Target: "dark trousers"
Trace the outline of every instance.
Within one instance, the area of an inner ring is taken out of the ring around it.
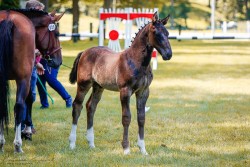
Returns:
[[[30,90],[28,96],[25,101],[26,106],[25,111],[24,110],[21,126],[22,131],[25,127],[25,125],[33,127],[32,118],[31,113],[32,115],[32,106],[36,98],[36,90],[37,74],[36,67],[33,67],[31,78],[30,85]]]

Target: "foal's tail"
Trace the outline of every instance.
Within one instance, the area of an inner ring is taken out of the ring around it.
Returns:
[[[13,22],[8,19],[4,20],[0,23],[0,50],[0,99],[0,128],[4,128],[4,125],[8,131],[9,117],[9,89],[8,76],[9,70],[11,66],[11,63],[13,55],[13,44],[12,33],[14,25]]]
[[[79,61],[80,58],[83,52],[82,52],[78,53],[78,54],[74,62],[73,67],[70,73],[69,80],[71,84],[74,84],[76,82],[77,78],[77,69]]]

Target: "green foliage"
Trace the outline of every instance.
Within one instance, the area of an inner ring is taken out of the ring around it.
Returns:
[[[246,0],[218,0],[216,5],[217,9],[218,12],[220,13],[224,16],[224,20],[226,21],[239,20],[237,19],[243,20],[250,19],[250,17],[249,10],[250,12],[249,5],[250,5],[248,1]],[[249,4],[248,7],[247,9],[247,4]]]
[[[10,9],[13,8],[20,8],[19,4],[19,0],[3,0],[1,1],[0,10]]]
[[[173,12],[172,12],[171,8],[172,10],[171,6],[168,6],[165,4],[164,3],[159,13],[159,17],[161,18],[165,18],[167,15],[171,13],[172,16]]]
[[[226,22],[227,21],[235,20],[236,15],[238,6],[237,4],[237,0],[218,0],[217,5],[217,9],[219,13],[222,13],[225,18]]]

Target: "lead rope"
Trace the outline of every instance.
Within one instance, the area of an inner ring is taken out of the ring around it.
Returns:
[[[53,99],[47,91],[40,79],[39,76],[37,78],[40,84],[45,92],[51,100],[52,104],[54,104],[54,100]]]
[[[70,69],[71,69],[73,68],[64,64],[61,64],[61,65]]]

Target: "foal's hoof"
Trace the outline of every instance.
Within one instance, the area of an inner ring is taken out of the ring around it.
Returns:
[[[130,148],[126,148],[125,150],[124,148],[124,155],[129,155],[130,153]]]
[[[89,145],[90,148],[93,149],[95,148],[95,145]]]
[[[142,155],[147,155],[149,154],[145,151],[141,151]]]
[[[32,133],[26,133],[22,132],[21,134],[21,138],[27,140],[32,141]]]
[[[70,149],[73,150],[74,150],[76,146],[75,143],[70,143]]]

